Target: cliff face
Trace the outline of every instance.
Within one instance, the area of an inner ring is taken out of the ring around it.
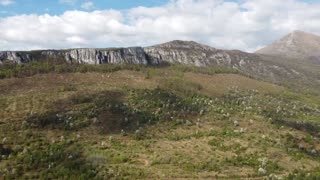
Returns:
[[[205,66],[224,66],[235,67],[235,68],[240,66],[240,61],[247,61],[247,59],[254,58],[247,53],[240,53],[239,56],[233,56],[233,54],[228,51],[220,50],[207,46],[190,41],[173,41],[171,42],[154,46],[148,47],[144,49],[148,58],[151,63],[156,64],[165,62],[172,63],[177,63],[186,65]]]
[[[147,61],[146,55],[143,48],[139,47],[133,47],[131,48],[126,48],[104,52],[107,58],[107,63],[111,63],[116,64],[120,63],[139,64],[148,64],[148,59]]]
[[[195,42],[189,41],[174,41],[162,44],[145,48],[144,49],[149,60],[150,64],[160,64],[165,62],[168,63],[176,63],[188,65],[204,66],[211,65],[210,60],[208,56],[213,53],[216,54],[217,50],[208,46],[202,45]],[[217,56],[223,56],[222,59],[228,61],[229,61],[228,57],[224,54],[220,54]]]
[[[21,52],[11,51],[3,51],[5,52],[0,52],[0,64],[4,61],[6,60],[11,61],[15,63],[22,64],[22,63],[26,63],[32,61],[32,56],[30,54],[26,54]]]
[[[31,61],[37,61],[50,58],[56,59],[60,59],[64,60],[69,63],[90,64],[105,64],[109,63],[116,64],[122,63],[133,64],[147,64],[148,62],[143,48],[139,47],[133,47],[129,48],[109,49],[77,49],[58,51],[60,50],[48,50],[40,51],[22,52],[10,51],[0,52],[0,63],[7,60],[20,64],[23,63],[27,63]]]
[[[139,47],[133,47],[131,48],[125,48],[109,50],[107,48],[106,50],[100,49],[76,49],[68,51],[64,53],[64,57],[66,61],[71,63],[92,64],[109,64],[107,63],[116,64],[126,63],[129,64],[148,64],[143,48]]]

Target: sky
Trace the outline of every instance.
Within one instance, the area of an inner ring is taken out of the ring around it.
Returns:
[[[0,51],[11,50],[55,49],[89,47],[93,48],[112,47],[147,46],[162,43],[173,40],[192,40],[218,48],[227,49],[237,49],[249,52],[253,52],[295,30],[300,30],[320,35],[320,0],[45,0],[0,0]]]

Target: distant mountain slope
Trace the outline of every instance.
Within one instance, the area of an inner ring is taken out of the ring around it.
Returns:
[[[260,54],[275,55],[279,55],[287,57],[303,59],[304,60],[308,60],[309,62],[318,63],[320,64],[320,36],[319,36],[301,31],[294,31],[281,39],[268,46],[257,51],[256,53]]]
[[[147,64],[151,65],[168,64],[179,64],[195,66],[211,66],[234,69],[248,76],[275,83],[282,84],[289,82],[294,84],[298,82],[296,86],[307,87],[311,84],[315,87],[320,87],[319,73],[317,68],[312,65],[298,65],[287,59],[280,56],[275,56],[248,53],[235,50],[223,50],[204,45],[191,41],[181,41],[178,40],[144,48],[139,47],[100,49],[86,48],[78,49],[56,50],[24,51],[25,52],[9,51],[0,52],[0,64],[5,61],[11,61],[17,63],[27,63],[33,61],[42,61],[61,60],[72,64],[76,63],[85,64],[119,64],[123,63],[130,64]]]
[[[313,92],[320,87],[320,80],[319,82],[320,73],[318,68],[313,68],[316,66],[297,61],[290,58],[279,56],[255,54],[234,50],[225,50],[217,49],[191,41],[174,41],[145,48],[144,48],[148,60],[153,63],[159,63],[163,62],[185,64],[185,65],[208,66],[216,66],[233,68],[238,70],[244,74],[252,77],[271,82],[290,85],[311,88]]]

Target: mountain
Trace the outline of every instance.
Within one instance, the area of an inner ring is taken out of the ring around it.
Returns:
[[[307,66],[297,65],[290,60],[284,60],[285,58],[279,56],[275,57],[274,56],[248,53],[236,50],[226,50],[218,49],[192,41],[184,41],[177,40],[165,43],[148,47],[110,48],[99,49],[87,48],[77,49],[55,50],[23,51],[8,51],[0,52],[0,64],[7,60],[17,63],[27,63],[33,61],[47,61],[58,60],[73,64],[140,64],[149,65],[172,64],[178,64],[196,66],[201,67],[210,66],[233,69],[245,75],[274,83],[283,84],[289,82],[296,82],[303,87],[310,84],[316,87],[320,86],[319,74],[318,69],[308,65]],[[312,71],[308,69],[313,69]]]
[[[174,41],[144,48],[148,61],[154,64],[164,62],[171,63],[175,63],[187,65],[206,66],[221,67],[235,69],[247,76],[266,81],[293,87],[298,90],[299,89],[315,92],[317,93],[320,86],[320,76],[319,65],[304,63],[295,59],[279,56],[248,53],[236,50],[223,50],[214,48],[191,41]]]
[[[297,71],[270,64],[260,60],[259,56],[252,54],[239,51],[230,51],[217,49],[191,41],[181,41],[177,40],[145,48],[139,47],[104,49],[94,49],[90,48],[84,49],[54,50],[33,51],[25,52],[10,51],[4,52],[0,52],[0,62],[7,60],[17,63],[25,63],[33,61],[52,60],[52,59],[65,61],[69,63],[90,64],[118,64],[122,63],[133,64],[147,64],[154,65],[171,63],[172,64],[178,64],[200,66],[215,66],[231,68],[243,72],[244,74],[258,78],[267,79],[274,82],[280,82],[281,76],[284,76],[288,74],[294,77]]]
[[[278,55],[293,58],[297,58],[312,61],[315,63],[320,63],[320,36],[319,36],[301,31],[294,31],[277,41],[268,46],[257,51],[256,52],[256,53],[261,54],[274,55]]]

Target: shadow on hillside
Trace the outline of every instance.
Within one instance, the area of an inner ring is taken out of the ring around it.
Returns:
[[[292,120],[276,119],[275,122],[285,126],[289,127],[302,131],[307,132],[313,135],[314,136],[320,136],[320,126],[316,124],[308,122],[306,122],[302,120],[299,121],[299,120],[294,121]]]
[[[120,110],[124,108],[120,105],[124,104],[122,103],[123,93],[112,91],[101,92],[101,93],[86,95],[81,95],[77,94],[63,100],[57,101],[47,107],[48,111],[42,114],[35,114],[29,117],[28,117],[26,121],[29,127],[36,128],[44,128],[66,130],[72,131],[73,130],[77,130],[93,125],[97,127],[101,132],[106,133],[117,133],[121,132],[121,129],[130,129],[129,124],[122,123],[125,119],[126,113]]]
[[[66,130],[68,131],[79,130],[91,126],[96,127],[100,133],[107,134],[111,133],[132,132],[141,128],[146,124],[152,124],[157,122],[160,120],[169,120],[173,117],[184,117],[193,111],[186,112],[185,107],[191,107],[190,105],[183,103],[182,99],[176,95],[160,89],[153,90],[127,90],[126,93],[114,91],[106,91],[94,94],[79,95],[75,95],[63,100],[54,102],[53,104],[47,107],[48,111],[42,114],[35,114],[27,118],[26,123],[29,128],[42,128]],[[163,107],[163,104],[168,102],[172,102],[167,107]],[[198,108],[194,108],[194,113],[199,112]],[[179,105],[172,105],[174,104],[181,104]]]

